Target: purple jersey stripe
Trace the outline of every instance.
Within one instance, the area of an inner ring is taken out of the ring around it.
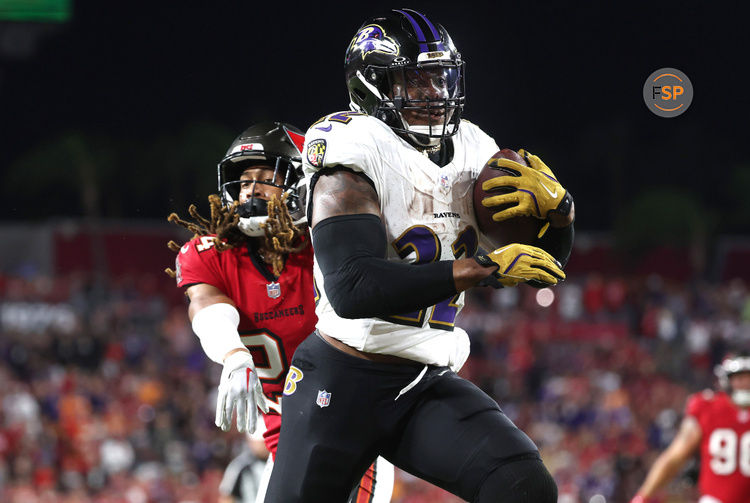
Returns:
[[[430,29],[432,33],[434,40],[438,41],[437,46],[437,50],[445,50],[443,45],[440,41],[440,35],[435,27],[427,17],[418,11],[413,11],[421,17]]]
[[[424,34],[418,24],[416,20],[408,13],[404,11],[400,10],[395,10],[405,16],[409,20],[413,27],[419,43],[420,52],[428,52],[428,47],[426,43],[426,38]]]

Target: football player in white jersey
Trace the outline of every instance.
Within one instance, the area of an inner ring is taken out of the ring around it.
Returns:
[[[487,186],[512,187],[484,202],[495,209],[496,220],[528,214],[551,222],[537,246],[513,244],[486,254],[477,255],[480,238],[472,207],[472,185],[485,163],[499,149],[494,140],[461,117],[464,103],[463,62],[446,30],[415,10],[401,9],[367,21],[359,29],[346,52],[345,65],[352,110],[326,116],[308,129],[303,160],[310,187],[308,215],[313,227],[318,324],[316,332],[297,348],[285,385],[284,414],[275,466],[266,502],[342,502],[372,460],[380,454],[394,464],[471,502],[556,502],[558,491],[533,442],[504,415],[496,402],[471,383],[455,375],[469,355],[469,337],[453,323],[463,304],[463,291],[473,286],[512,287],[527,280],[550,286],[565,278],[562,268],[572,246],[573,199],[539,158],[525,154],[531,168],[503,160],[519,176],[491,178]]]

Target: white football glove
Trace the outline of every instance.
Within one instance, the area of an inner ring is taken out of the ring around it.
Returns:
[[[262,387],[251,356],[248,352],[240,351],[232,354],[225,359],[218,390],[215,424],[224,431],[230,430],[233,410],[237,409],[237,428],[239,432],[254,433],[258,419],[258,407],[266,414],[269,410],[264,397]]]

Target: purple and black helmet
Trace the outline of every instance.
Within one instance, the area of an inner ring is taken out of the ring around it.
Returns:
[[[367,20],[358,30],[348,47],[345,56],[345,76],[350,97],[350,107],[354,110],[364,112],[383,121],[396,131],[406,135],[419,146],[434,145],[457,132],[465,100],[464,87],[464,62],[445,29],[419,12],[409,9],[397,9],[385,15]],[[429,82],[430,92],[424,92],[424,82]],[[420,121],[407,121],[409,117],[423,117]]]

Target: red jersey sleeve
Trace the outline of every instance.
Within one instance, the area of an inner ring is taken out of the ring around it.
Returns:
[[[205,283],[217,287],[223,292],[227,292],[220,260],[213,241],[212,236],[204,236],[194,239],[182,246],[176,257],[176,279],[178,287],[184,287],[199,283]]]
[[[696,418],[700,423],[701,416],[705,410],[709,407],[709,403],[714,397],[714,392],[710,390],[705,390],[703,391],[692,395],[688,398],[685,413]]]

